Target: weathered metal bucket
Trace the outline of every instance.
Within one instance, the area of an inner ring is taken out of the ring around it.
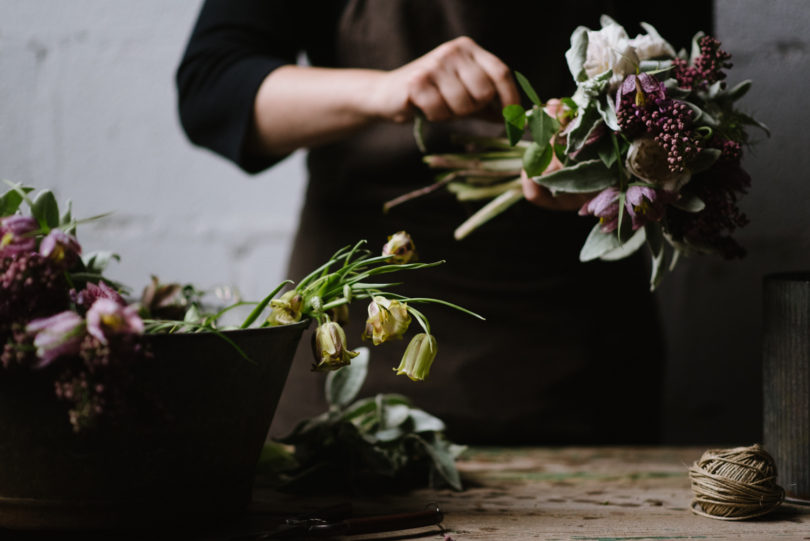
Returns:
[[[54,397],[52,378],[42,372],[19,373],[0,381],[0,528],[62,530],[150,527],[193,519],[195,524],[223,521],[243,511],[250,501],[255,468],[302,332],[310,321],[287,326],[225,332],[253,362],[244,359],[233,346],[214,333],[159,335],[146,337],[154,356],[134,369],[133,380],[141,391],[145,390],[159,413],[135,417],[134,421],[74,434],[68,421],[65,404]]]
[[[763,340],[764,446],[775,458],[778,476],[777,481],[785,490],[789,498],[810,501],[810,271],[769,275],[764,278],[764,335]]]

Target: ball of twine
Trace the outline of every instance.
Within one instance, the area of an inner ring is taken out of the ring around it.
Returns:
[[[691,504],[692,511],[699,515],[722,520],[741,520],[762,516],[772,511],[782,503],[785,495],[783,488],[776,484],[776,468],[773,458],[757,444],[747,447],[706,451],[698,462],[694,463],[689,471],[694,497]]]

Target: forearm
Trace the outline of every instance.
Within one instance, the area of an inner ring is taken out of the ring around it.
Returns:
[[[254,123],[249,145],[251,152],[272,155],[282,155],[302,147],[311,147],[337,140],[371,123],[385,119],[375,97],[385,72],[372,70],[350,69],[336,69],[294,66],[290,65],[276,69],[263,81],[256,95],[253,115]]]

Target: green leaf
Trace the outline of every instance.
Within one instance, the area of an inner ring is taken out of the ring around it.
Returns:
[[[744,124],[748,125],[752,125],[758,127],[764,131],[769,138],[771,133],[768,127],[763,123],[756,120],[750,116],[740,112],[736,112],[735,116],[738,121]]]
[[[666,271],[665,258],[666,253],[664,240],[660,224],[656,223],[650,223],[645,226],[648,247],[650,251],[652,260],[652,265],[650,283],[650,290],[653,291],[660,285]]]
[[[442,432],[446,429],[444,422],[440,419],[420,409],[410,409],[410,417],[413,423],[413,431],[418,433],[421,432]]]
[[[686,212],[695,213],[700,212],[706,207],[705,202],[695,195],[682,192],[680,198],[671,205]]]
[[[645,230],[642,228],[638,228],[630,238],[618,247],[605,253],[598,258],[605,261],[613,261],[625,258],[631,255],[644,245],[646,238]]]
[[[564,97],[560,99],[561,103],[568,107],[571,111],[575,113],[578,109],[578,105],[576,103],[572,98],[568,97]]]
[[[600,159],[606,168],[610,169],[617,160],[617,154],[611,141],[605,140],[604,144],[600,144],[597,150],[597,153]]]
[[[433,466],[438,474],[455,490],[462,490],[462,485],[459,473],[456,467],[454,455],[449,443],[442,438],[435,438],[433,442],[416,435],[409,435],[409,437],[421,443],[423,447],[432,460]]]
[[[366,379],[368,370],[369,350],[366,348],[358,348],[359,355],[352,360],[351,364],[329,374],[326,379],[325,386],[325,395],[328,403],[333,406],[344,407],[353,401]]]
[[[542,102],[529,81],[522,73],[515,71],[515,74],[517,81],[523,90],[532,102],[539,107],[543,107]]]
[[[718,128],[720,125],[719,121],[692,102],[688,101],[683,101],[694,113],[693,123],[697,125],[707,125],[713,128]]]
[[[19,193],[13,190],[9,190],[0,197],[0,216],[9,216],[15,213],[18,209],[23,199]]]
[[[411,415],[411,409],[409,406],[400,404],[387,404],[382,395],[380,395],[380,399],[384,406],[384,412],[382,426],[387,429],[390,428],[398,427],[407,421]]]
[[[43,229],[48,229],[58,227],[60,218],[58,206],[55,196],[51,191],[46,189],[39,192],[33,201],[31,211],[32,215],[38,222]]]
[[[532,180],[554,192],[577,193],[588,193],[602,190],[616,183],[615,173],[608,169],[601,160],[595,159],[578,163],[574,166],[566,167],[539,177],[533,176]]]
[[[91,274],[102,274],[113,260],[120,261],[120,255],[107,251],[98,251],[96,252],[91,252],[83,255],[82,260],[87,272]]]
[[[621,131],[616,114],[614,100],[610,95],[606,95],[604,99],[600,99],[596,100],[596,105],[602,119],[610,130],[617,132]]]
[[[570,72],[575,81],[583,81],[588,79],[584,69],[584,64],[587,56],[588,38],[588,28],[584,26],[579,26],[573,32],[570,39],[570,48],[566,51],[565,56]]]
[[[516,103],[505,107],[502,112],[505,122],[506,134],[510,144],[514,146],[523,136],[525,130],[526,118],[526,112],[524,108]]]
[[[551,146],[547,144],[543,148],[537,142],[532,142],[524,154],[523,159],[523,167],[526,171],[527,175],[532,176],[538,176],[543,173],[550,163],[553,157],[553,150]]]
[[[620,247],[621,244],[615,232],[606,233],[601,231],[601,226],[598,222],[593,228],[587,238],[580,252],[579,258],[581,262],[588,262],[599,258],[605,254]]]
[[[600,113],[595,105],[591,101],[585,109],[581,109],[579,114],[572,122],[572,126],[567,131],[567,144],[566,153],[569,155],[581,149],[592,133],[603,121]]]
[[[559,121],[547,114],[544,109],[534,108],[529,116],[528,121],[530,131],[535,142],[545,149],[552,137],[556,134],[560,127]]]
[[[718,160],[722,153],[719,149],[709,148],[701,150],[695,158],[688,164],[688,168],[691,173],[698,173],[709,169]]]
[[[691,43],[691,51],[689,57],[689,64],[690,66],[694,65],[695,59],[701,54],[700,45],[700,41],[706,34],[702,31],[698,31],[694,36]]]
[[[752,85],[752,80],[745,80],[735,86],[727,92],[727,96],[733,101],[739,100],[741,98],[749,91]]]

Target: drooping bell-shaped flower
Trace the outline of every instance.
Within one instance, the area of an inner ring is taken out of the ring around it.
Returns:
[[[81,247],[75,237],[58,229],[52,229],[43,239],[40,244],[40,254],[44,257],[49,258],[65,268],[70,268],[78,259],[81,253]]]
[[[335,322],[329,321],[319,326],[315,333],[314,348],[315,362],[312,370],[321,371],[335,370],[350,363],[352,359],[360,353],[348,350],[346,336],[341,326]]]
[[[100,298],[93,303],[87,313],[87,332],[106,345],[111,337],[115,335],[134,334],[143,334],[144,325],[134,306],[124,306],[108,298]]]
[[[674,199],[673,195],[663,191],[654,189],[646,186],[632,186],[627,189],[626,195],[625,206],[631,217],[633,230],[636,230],[647,223],[660,221],[663,217],[665,213],[666,204]]]
[[[418,259],[414,244],[409,234],[404,231],[400,231],[388,237],[388,242],[383,246],[382,255],[389,256],[389,262],[400,264],[414,262]]]
[[[19,215],[12,215],[0,219],[0,258],[5,257],[11,257],[21,254],[35,251],[36,247],[36,239],[34,235],[39,228],[38,223],[31,217]]]
[[[434,336],[423,333],[419,333],[413,337],[406,350],[398,367],[394,369],[398,375],[404,374],[414,381],[423,381],[429,374],[430,369],[437,353],[437,343]]]
[[[411,321],[411,317],[407,309],[407,304],[400,301],[379,296],[374,296],[368,307],[368,317],[363,335],[363,340],[372,339],[374,345],[378,345],[388,340],[401,338],[408,328]]]
[[[599,218],[602,232],[608,233],[616,230],[618,226],[619,204],[620,191],[614,187],[610,187],[605,189],[583,205],[577,213],[582,216],[589,215],[593,215]]]
[[[84,319],[74,311],[65,311],[49,317],[32,320],[26,327],[26,333],[35,334],[33,342],[39,362],[36,367],[42,368],[48,365],[55,359],[61,356],[78,354],[86,328]]]
[[[303,298],[298,292],[292,290],[285,293],[278,299],[273,299],[270,303],[271,311],[267,319],[269,325],[274,326],[291,324],[300,321],[302,315],[303,303]]]

